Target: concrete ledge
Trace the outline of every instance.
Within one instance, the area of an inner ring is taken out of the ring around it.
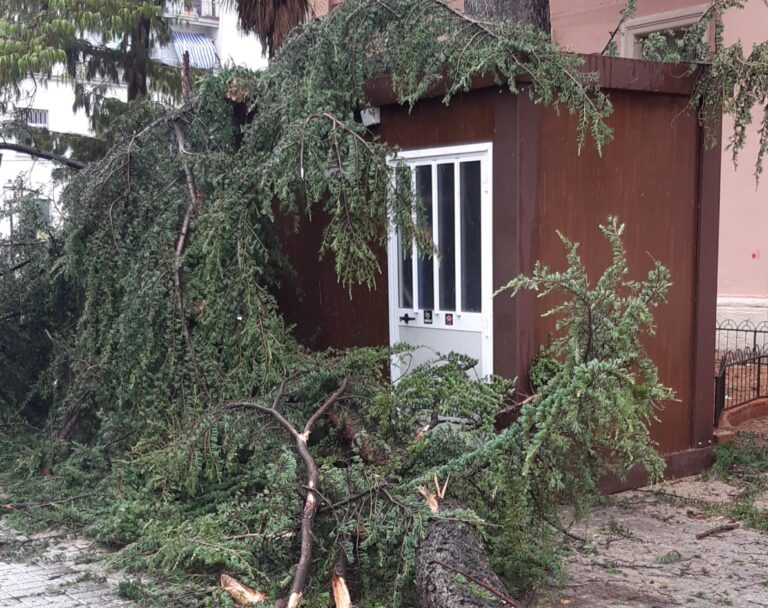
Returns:
[[[752,297],[722,296],[717,298],[717,320],[718,324],[726,320],[732,320],[737,324],[744,321],[750,321],[755,324],[768,320],[768,298],[762,297]]]
[[[725,431],[732,430],[750,420],[757,418],[768,416],[768,399],[759,399],[730,409],[726,409],[721,413],[717,428]]]

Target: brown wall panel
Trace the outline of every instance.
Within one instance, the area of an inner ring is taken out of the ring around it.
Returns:
[[[580,252],[594,278],[610,262],[610,249],[596,227],[612,213],[627,224],[625,240],[632,278],[642,278],[657,259],[670,269],[673,283],[667,303],[656,310],[657,334],[647,340],[648,353],[658,366],[661,380],[676,391],[679,402],[666,404],[658,423],[653,424],[653,435],[664,453],[690,449],[693,388],[697,233],[698,129],[696,118],[686,111],[687,97],[634,93],[613,91],[614,112],[609,122],[615,130],[615,140],[606,147],[601,159],[593,148],[587,147],[579,157],[575,152],[575,118],[544,111],[541,122],[539,193],[539,255],[543,262],[557,269],[564,268],[564,251],[555,233],[556,228],[572,239],[581,243]],[[538,326],[538,338],[543,341],[553,326],[543,319]],[[553,303],[541,300],[538,313],[543,312]]]
[[[668,302],[657,310],[657,335],[647,340],[648,352],[659,368],[662,381],[676,391],[679,401],[666,405],[652,433],[664,453],[683,451],[696,446],[709,431],[704,419],[710,414],[705,383],[703,358],[711,368],[711,354],[696,353],[708,319],[698,319],[702,310],[714,307],[710,262],[698,260],[701,234],[711,235],[717,200],[704,201],[709,212],[703,228],[699,213],[702,204],[699,177],[703,163],[696,117],[688,113],[686,95],[630,90],[611,90],[615,110],[609,121],[616,139],[606,147],[601,158],[590,144],[578,156],[576,144],[576,118],[534,105],[526,96],[518,98],[491,86],[455,97],[447,107],[438,99],[424,100],[411,109],[395,106],[382,107],[378,136],[404,150],[494,141],[493,177],[494,181],[494,288],[504,284],[519,272],[529,272],[537,258],[557,269],[564,268],[564,250],[556,235],[557,228],[581,244],[581,252],[595,278],[609,262],[609,248],[596,227],[614,213],[628,225],[625,240],[633,278],[642,278],[658,259],[671,270],[673,283]],[[304,222],[299,235],[285,236],[286,254],[297,270],[295,283],[285,283],[279,295],[289,320],[297,325],[297,332],[304,342],[317,348],[388,344],[388,314],[386,258],[382,251],[382,273],[373,292],[359,287],[351,295],[337,283],[332,259],[318,260],[323,223],[318,215],[313,222]],[[494,304],[494,365],[497,373],[524,378],[530,357],[553,326],[538,316],[553,303],[536,299],[529,294],[512,299],[500,294]],[[613,78],[630,64],[614,65]]]
[[[493,140],[494,124],[494,100],[503,94],[498,88],[486,88],[455,96],[447,107],[441,100],[436,98],[424,100],[412,108],[392,105],[383,107],[381,111],[381,122],[376,131],[387,142],[404,150],[484,142]]]
[[[383,273],[377,280],[375,289],[370,290],[366,287],[355,287],[351,293],[338,283],[332,255],[327,255],[321,260],[319,256],[325,219],[322,213],[314,213],[311,221],[304,217],[297,233],[283,220],[279,225],[284,253],[295,270],[295,274],[285,276],[276,295],[287,321],[295,325],[295,334],[302,343],[314,349],[339,348],[358,346],[379,346],[388,344],[388,312],[386,266],[386,255],[381,254]]]

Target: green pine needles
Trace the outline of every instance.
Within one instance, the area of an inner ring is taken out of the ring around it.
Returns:
[[[593,285],[578,252],[578,245],[560,235],[567,250],[568,268],[560,273],[537,264],[531,277],[519,277],[503,288],[514,294],[523,289],[535,290],[540,298],[555,294],[565,300],[546,314],[555,318],[558,334],[543,350],[532,371],[538,391],[531,404],[522,410],[520,424],[529,438],[520,466],[524,477],[545,478],[553,491],[565,491],[569,502],[580,506],[582,497],[594,496],[600,476],[612,471],[624,476],[634,464],[642,464],[654,480],[663,473],[663,463],[652,446],[648,429],[655,408],[672,399],[674,395],[660,383],[656,368],[645,352],[641,339],[644,334],[653,334],[653,309],[663,302],[670,285],[669,271],[658,262],[642,282],[628,280],[628,268],[621,238],[624,228],[615,217],[600,229],[611,246],[612,263]]]

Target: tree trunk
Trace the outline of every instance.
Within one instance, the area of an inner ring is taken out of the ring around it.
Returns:
[[[476,530],[469,525],[449,520],[434,519],[429,523],[426,536],[419,546],[416,555],[416,582],[420,597],[420,608],[509,608],[514,605],[498,576],[494,573],[484,546]],[[459,506],[449,501],[440,506],[440,511],[446,511]]]
[[[551,33],[549,0],[465,0],[465,12],[475,17],[490,19],[496,19],[529,25],[548,34]]]
[[[147,89],[148,67],[150,46],[151,24],[150,19],[141,19],[135,26],[131,34],[131,48],[128,55],[128,61],[125,67],[125,76],[128,93],[127,100],[130,102],[147,95]]]

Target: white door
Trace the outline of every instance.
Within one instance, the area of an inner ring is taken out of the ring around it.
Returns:
[[[492,373],[493,336],[492,329],[492,237],[491,224],[492,208],[491,175],[492,143],[461,146],[401,152],[395,161],[405,163],[411,167],[413,190],[424,203],[422,226],[430,228],[437,256],[420,256],[414,242],[404,242],[396,228],[390,231],[388,259],[389,287],[390,344],[407,343],[415,348],[412,352],[393,361],[393,380],[411,368],[434,359],[437,353],[459,352],[478,360],[473,372],[480,378]]]

